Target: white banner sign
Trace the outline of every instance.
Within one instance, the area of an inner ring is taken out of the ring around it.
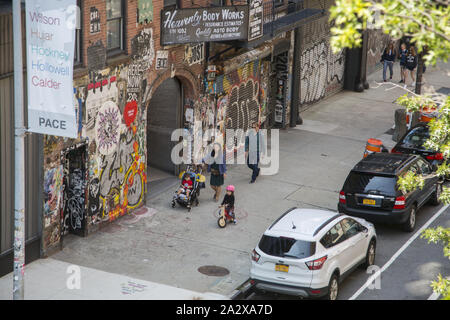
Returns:
[[[28,117],[29,131],[38,133],[75,138],[77,137],[77,126],[73,98],[73,69],[75,34],[75,29],[77,25],[77,13],[76,0],[61,0],[57,1],[39,0],[26,0],[26,24],[27,58],[28,111]]]

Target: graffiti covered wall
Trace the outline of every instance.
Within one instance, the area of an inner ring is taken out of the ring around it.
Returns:
[[[154,47],[153,33],[149,27],[140,31],[132,40],[132,58],[130,62],[102,68],[104,63],[91,63],[87,74],[74,80],[74,102],[77,106],[77,113],[79,120],[79,139],[65,139],[46,136],[44,154],[45,160],[44,171],[45,180],[44,185],[45,208],[44,219],[44,251],[59,242],[61,236],[69,231],[76,231],[87,226],[88,230],[102,222],[112,221],[143,204],[146,190],[146,160],[147,154],[145,136],[146,103],[143,92],[147,89],[147,80],[144,72],[153,65]],[[83,159],[83,172],[78,168],[73,168],[68,152],[81,142],[87,154]],[[96,51],[87,49],[88,54],[95,55]],[[92,47],[100,46],[97,41]],[[62,192],[64,181],[66,190]],[[87,60],[95,61],[93,56]]]
[[[261,104],[260,75],[262,67],[261,60],[255,60],[235,70],[217,77],[214,83],[214,89],[216,94],[216,98],[210,98],[213,96],[203,97],[195,102],[194,107],[194,117],[197,123],[202,123],[202,126],[194,127],[194,133],[198,134],[203,131],[214,128],[221,132],[213,139],[223,145],[225,138],[225,133],[227,129],[240,129],[247,130],[251,125],[253,121],[260,121],[261,117]],[[235,148],[241,149],[243,146],[243,139],[238,139],[237,145],[231,140],[227,140],[226,148],[229,157]],[[266,102],[267,94],[267,90],[263,92],[264,103]],[[266,69],[269,64],[265,64]]]
[[[329,42],[330,26],[326,17],[309,23],[302,30],[303,43],[300,58],[300,109],[308,105],[316,102],[343,89],[344,80],[345,58],[345,52],[344,50],[336,54],[333,53]]]
[[[194,99],[199,91],[200,80],[191,75],[200,75],[203,67],[200,63],[190,67],[183,60],[184,46],[171,48],[168,62],[171,68],[167,70],[155,70],[155,59],[159,46],[155,38],[154,30],[149,26],[149,22],[129,38],[129,56],[112,63],[105,56],[106,49],[100,40],[93,41],[86,49],[86,70],[74,78],[74,94],[73,101],[76,106],[79,131],[79,139],[68,139],[44,136],[44,231],[43,250],[45,256],[47,249],[56,248],[61,238],[68,230],[72,232],[84,228],[86,232],[80,233],[85,235],[95,231],[104,223],[108,223],[144,204],[147,190],[147,157],[153,150],[147,150],[147,109],[153,93],[158,86],[167,79],[173,76],[180,77],[182,83],[191,82],[185,86],[185,96]],[[81,144],[86,151],[83,175],[67,161],[67,153]],[[79,202],[69,201],[74,195],[78,195]],[[147,4],[152,2],[142,0],[142,4]],[[70,190],[62,191],[66,185]]]
[[[220,114],[220,121],[224,121],[224,129],[236,129],[240,128],[245,130],[251,127],[251,121],[259,121],[260,113],[260,67],[261,60],[255,60],[227,74],[218,77],[216,82],[217,88],[217,92],[220,96],[218,106],[218,114]]]

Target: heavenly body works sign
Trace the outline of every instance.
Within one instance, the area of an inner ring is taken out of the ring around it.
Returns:
[[[238,6],[207,8],[201,8],[179,9],[172,10],[166,9],[161,12],[161,45],[169,45],[174,44],[232,40],[247,39],[248,31],[248,6]]]
[[[73,94],[73,69],[75,34],[78,9],[75,4],[77,0],[61,0],[57,1],[39,0],[26,0],[26,9],[27,70],[28,98],[28,117],[29,131],[38,133],[76,138],[77,134]]]

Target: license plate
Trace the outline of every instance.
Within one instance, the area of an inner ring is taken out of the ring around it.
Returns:
[[[275,267],[275,271],[286,272],[290,271],[289,270],[289,266],[287,265],[276,264]]]
[[[363,204],[366,205],[376,205],[376,200],[372,199],[363,199]]]

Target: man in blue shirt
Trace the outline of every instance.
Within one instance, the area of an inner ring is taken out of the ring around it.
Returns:
[[[259,163],[261,154],[266,155],[266,147],[264,135],[259,131],[259,125],[257,121],[254,121],[252,125],[253,129],[250,129],[246,137],[245,144],[245,156],[247,160],[247,164],[250,169],[252,169],[252,178],[250,183],[255,183],[256,179],[260,172],[260,168],[258,168]]]

